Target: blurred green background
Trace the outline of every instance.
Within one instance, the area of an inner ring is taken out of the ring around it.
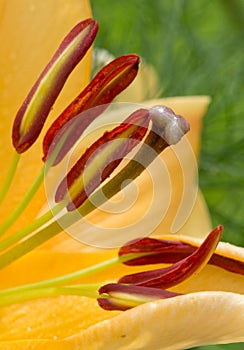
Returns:
[[[123,0],[91,0],[94,18],[99,22],[100,27],[95,46],[105,48],[116,56],[132,52],[137,53],[154,66],[162,84],[163,96],[196,95],[208,95],[212,96],[212,102],[204,119],[199,170],[199,177],[200,185],[208,205],[214,225],[221,223],[225,226],[223,239],[235,244],[244,246],[244,222],[243,218],[244,184],[244,96],[243,92],[244,54],[243,38],[244,24],[244,0]],[[220,350],[225,349],[238,350],[243,349],[243,344],[236,344],[202,347],[196,349]]]

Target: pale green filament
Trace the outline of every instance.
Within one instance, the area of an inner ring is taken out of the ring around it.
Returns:
[[[14,233],[0,242],[0,252],[3,251],[8,248],[12,245],[18,242],[29,235],[30,234],[39,229],[53,219],[53,217],[57,214],[65,207],[67,203],[63,202],[59,203],[55,207],[48,211],[44,214],[33,221],[25,227]]]
[[[34,182],[28,191],[24,196],[21,201],[18,205],[6,219],[0,225],[0,237],[12,226],[26,208],[42,184],[45,176],[48,172],[61,149],[68,135],[64,135],[58,143],[53,151],[51,155],[47,160],[45,164],[37,176]],[[19,240],[27,236],[27,234],[31,233],[35,230],[39,228],[53,218],[53,215],[57,214],[66,205],[64,201],[57,206],[39,218],[22,230],[21,229],[22,233],[19,234],[20,239],[13,239],[13,243],[15,243]],[[2,248],[0,248],[0,251],[4,249],[4,243]]]
[[[4,307],[13,304],[27,301],[47,297],[54,297],[60,295],[73,295],[84,296],[97,299],[100,295],[97,291],[102,285],[89,285],[83,284],[85,285],[73,285],[61,287],[54,287],[35,289],[31,289],[21,293],[17,292],[4,295],[1,296],[0,303],[0,307]]]
[[[110,259],[71,273],[53,278],[37,282],[5,289],[0,291],[0,307],[9,305],[15,303],[45,297],[60,295],[78,295],[96,298],[100,296],[97,291],[104,283],[94,284],[71,285],[65,286],[65,284],[76,281],[82,278],[101,271],[120,263],[143,256],[148,255],[148,253],[140,253],[138,254],[129,254],[119,257],[120,256]]]
[[[113,258],[74,272],[61,276],[37,282],[6,289],[0,291],[0,306],[5,306],[14,303],[42,297],[52,296],[60,294],[74,294],[78,295],[98,297],[98,293],[95,292],[94,289],[99,290],[100,284],[93,285],[71,286],[55,288],[58,286],[66,284],[75,281],[92,274],[103,270],[129,258],[135,254],[121,258],[117,257]]]
[[[15,151],[12,162],[6,177],[1,187],[0,192],[0,204],[1,204],[5,197],[12,183],[14,176],[16,172],[17,168],[20,158],[20,154],[19,154],[16,152]]]
[[[121,183],[123,183],[125,179],[130,179],[131,181],[140,175],[148,164],[153,160],[157,153],[159,153],[166,147],[165,143],[157,136],[152,131],[145,140],[145,144],[151,146],[155,151],[155,156],[153,153],[151,157],[145,151],[143,145],[136,155],[136,160],[131,160],[125,168],[119,172],[116,176],[100,189],[92,195],[75,211],[64,214],[62,218],[59,219],[59,223],[55,222],[50,223],[50,224],[42,229],[26,240],[0,256],[0,268],[3,268],[27,253],[53,237],[78,220],[93,211],[97,206],[101,204],[121,190]]]
[[[4,234],[20,216],[25,209],[28,205],[35,194],[43,182],[44,176],[45,167],[43,167],[39,173],[37,177],[27,193],[24,196],[21,201],[18,205],[5,220],[0,226],[0,236]]]

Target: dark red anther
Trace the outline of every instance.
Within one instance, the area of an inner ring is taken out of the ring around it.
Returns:
[[[41,131],[48,115],[53,105],[70,74],[83,57],[93,42],[95,38],[98,28],[97,22],[92,19],[86,19],[76,25],[64,39],[52,58],[41,74],[29,93],[19,110],[16,116],[13,127],[12,134],[13,145],[18,153],[21,153],[25,151],[35,142]]]
[[[192,245],[191,244],[176,240],[165,240],[157,239],[146,237],[147,238],[138,239],[134,241],[128,243],[120,248],[119,252],[119,256],[123,256],[135,253],[139,254],[144,252],[149,254],[140,257],[123,262],[125,264],[130,266],[145,265],[155,264],[162,263],[168,264],[169,263],[174,263],[185,258],[197,250],[197,247]],[[210,259],[208,263],[219,267],[231,272],[244,275],[244,262],[236,259],[221,255],[220,253],[214,253]]]
[[[54,165],[60,162],[90,124],[95,119],[108,107],[109,103],[133,81],[137,74],[139,62],[139,57],[134,54],[129,54],[117,58],[101,69],[90,83],[63,112],[55,121],[51,126],[47,132],[43,142],[43,160],[45,161],[51,154],[62,137],[68,135],[60,151],[53,162]],[[83,118],[78,118],[77,123],[75,120],[72,124],[74,117],[87,110]]]
[[[120,163],[125,156],[142,140],[146,133],[149,122],[149,114],[147,109],[140,109],[130,115],[123,123],[112,130],[107,132],[99,139],[95,143],[90,146],[73,167],[62,181],[57,189],[54,201],[59,202],[65,199],[69,201],[67,208],[69,210],[73,210],[79,207],[88,197],[114,170]],[[99,167],[98,169],[97,162],[99,162]]]
[[[108,310],[119,310],[124,311],[144,303],[160,299],[163,299],[175,297],[181,295],[181,294],[169,291],[146,287],[141,286],[127,285],[112,283],[104,286],[99,289],[99,293],[104,295],[105,297],[98,298],[98,303],[103,309]]]
[[[194,273],[198,271],[204,267],[207,263],[213,254],[216,247],[220,239],[222,234],[223,226],[219,225],[211,232],[196,251],[189,256],[168,267],[129,275],[123,277],[119,279],[119,283],[133,284],[140,286],[148,286],[156,288],[161,288],[166,289],[178,284],[188,278]]]

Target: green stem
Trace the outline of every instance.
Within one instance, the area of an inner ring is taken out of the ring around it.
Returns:
[[[80,295],[94,298],[98,298],[99,294],[97,291],[104,283],[90,284],[63,285],[65,284],[76,281],[82,278],[101,271],[120,263],[146,255],[151,253],[132,254],[134,253],[122,256],[118,256],[114,258],[110,259],[71,273],[53,278],[37,282],[1,290],[0,291],[0,307],[2,307],[17,303],[44,297],[50,297],[60,295]]]
[[[19,154],[16,152],[15,152],[9,169],[5,179],[1,187],[0,192],[0,204],[1,204],[5,197],[12,183],[20,158],[20,154]]]
[[[44,180],[45,175],[47,174],[52,165],[55,158],[62,146],[65,139],[62,139],[58,144],[55,149],[55,150],[51,156],[46,162],[45,164],[40,171],[36,178],[34,182],[28,191],[24,196],[21,201],[18,205],[0,226],[0,237],[10,228],[19,217],[28,205],[38,190]],[[19,160],[19,156],[16,152],[15,159],[16,157],[15,163]],[[46,220],[45,223],[47,222]],[[38,228],[40,227],[39,225]]]
[[[53,278],[37,282],[19,286],[6,289],[0,291],[0,300],[4,295],[8,295],[18,293],[24,293],[28,291],[43,288],[54,287],[72,282],[73,282],[87,276],[98,272],[115,265],[130,258],[131,260],[131,256],[135,256],[135,254],[131,255],[128,254],[127,256],[122,258],[120,257],[116,257],[85,268],[81,270],[75,271],[71,273]]]
[[[4,239],[4,240],[0,241],[0,252],[1,252],[10,247],[14,244],[18,242],[43,226],[53,219],[53,217],[57,214],[65,207],[65,203],[64,202],[60,202],[60,203],[32,222],[25,227],[16,232]]]
[[[4,234],[14,223],[19,217],[28,205],[35,194],[43,182],[44,176],[45,167],[43,167],[36,178],[34,182],[27,193],[24,196],[21,201],[18,205],[5,220],[0,226],[0,236]]]
[[[59,287],[58,288],[54,287],[35,289],[28,290],[23,293],[14,293],[10,294],[2,295],[0,301],[0,307],[5,307],[13,304],[27,301],[47,297],[54,297],[60,295],[73,295],[84,296],[97,299],[99,297],[99,293],[97,291],[101,285],[87,285],[78,285]]]
[[[162,150],[166,148],[168,144],[153,132],[150,132],[146,140],[145,141],[146,147],[151,147],[155,152],[146,153],[143,145],[136,155],[135,159],[130,161],[116,176],[100,189],[93,194],[75,211],[67,213],[61,218],[59,218],[59,222],[53,222],[26,240],[0,256],[0,269],[6,266],[58,234],[74,223],[87,215],[108,199],[112,197],[121,190],[121,186],[125,179],[129,179],[131,181],[140,175],[144,171],[145,167],[149,165]]]

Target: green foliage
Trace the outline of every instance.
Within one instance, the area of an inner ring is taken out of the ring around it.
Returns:
[[[212,102],[204,120],[200,161],[200,186],[208,204],[214,225],[221,223],[225,226],[223,239],[235,244],[244,245],[243,203],[244,195],[244,143],[243,139],[244,121],[244,105],[242,79],[244,71],[242,29],[244,21],[242,6],[244,2],[237,0],[217,0],[213,1],[205,0],[130,0],[93,0],[91,2],[95,19],[99,20],[100,30],[94,45],[108,49],[115,56],[135,51],[153,65],[160,77],[164,96],[205,94],[212,96]]]
[[[204,347],[205,346],[200,347],[192,348],[192,350],[202,350],[206,349],[207,350],[243,350],[243,343],[236,343],[234,344],[217,345],[208,346]]]

